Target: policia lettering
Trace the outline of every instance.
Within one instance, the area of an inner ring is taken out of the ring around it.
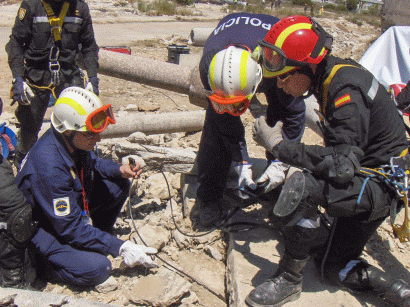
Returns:
[[[266,30],[270,30],[272,26],[272,24],[263,23],[260,19],[256,18],[252,18],[245,16],[240,16],[238,17],[229,19],[227,22],[225,22],[218,27],[213,31],[214,35],[217,35],[220,30],[221,32],[226,28],[228,28],[235,25],[241,25],[239,24],[250,25],[256,27],[261,27]]]

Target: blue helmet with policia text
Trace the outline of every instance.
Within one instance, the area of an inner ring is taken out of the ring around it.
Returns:
[[[60,133],[69,130],[84,132],[90,131],[94,133],[100,133],[104,131],[109,124],[115,124],[115,118],[110,104],[103,105],[99,97],[92,92],[79,87],[69,87],[64,90],[61,93],[55,104],[54,111],[51,116],[51,121],[54,128]]]
[[[262,70],[259,64],[252,59],[250,49],[246,50],[240,47],[232,45],[217,53],[213,58],[209,66],[208,73],[208,82],[213,93],[209,97],[210,102],[215,111],[220,114],[228,113],[234,116],[239,116],[243,114],[249,106],[250,101],[255,93],[258,86],[262,79]]]
[[[259,44],[252,57],[262,65],[263,72],[263,76],[267,78],[272,78],[297,71],[311,77],[315,76],[308,64],[319,64],[330,52],[333,41],[333,37],[329,34],[312,18],[297,15],[287,17],[274,24],[265,37]]]

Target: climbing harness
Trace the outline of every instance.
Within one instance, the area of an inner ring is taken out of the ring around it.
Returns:
[[[51,27],[51,31],[54,43],[50,50],[49,57],[49,70],[51,73],[51,77],[50,84],[46,86],[41,86],[35,85],[26,81],[29,86],[36,89],[45,90],[49,90],[52,94],[54,99],[58,99],[55,93],[55,89],[60,83],[60,64],[58,60],[60,55],[60,50],[59,45],[61,45],[61,36],[62,28],[64,20],[69,8],[69,2],[64,2],[60,13],[58,17],[56,17],[50,5],[43,0],[42,2],[46,12]]]
[[[376,178],[384,182],[395,194],[391,208],[390,213],[391,224],[395,235],[399,238],[400,242],[404,242],[410,240],[410,233],[409,204],[408,196],[409,190],[409,185],[408,185],[410,169],[410,155],[408,155],[406,150],[403,156],[391,158],[389,165],[384,165],[375,169],[362,167],[360,173],[367,176],[363,183],[357,202],[360,203],[366,184],[370,178]],[[402,201],[405,209],[405,215],[403,224],[400,226],[395,223],[398,201]]]

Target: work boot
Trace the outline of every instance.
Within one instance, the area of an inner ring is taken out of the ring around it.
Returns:
[[[376,295],[389,302],[391,306],[404,307],[410,307],[410,285],[402,280],[397,280],[385,272],[373,266],[362,260],[360,260],[346,272],[346,278],[342,281],[342,285],[346,286],[347,288],[356,292],[365,292]],[[351,263],[350,261],[347,266]]]
[[[302,279],[303,281],[302,268],[306,265],[308,258],[301,260],[293,259],[285,254],[279,264],[279,268],[272,278],[270,278],[250,292],[245,301],[249,306],[256,307],[279,307],[289,302],[299,299],[302,291]]]
[[[6,269],[1,268],[1,286],[3,287],[7,287],[23,289],[26,288],[25,281],[25,277],[24,268]]]
[[[382,295],[384,299],[395,305],[393,306],[402,307],[410,307],[410,286],[405,281],[401,280],[397,280],[393,285],[391,285],[389,289]]]
[[[220,200],[203,202],[204,201],[198,200],[199,202],[199,212],[198,212],[200,224],[205,227],[209,227],[215,225],[219,220],[221,216],[221,202]]]

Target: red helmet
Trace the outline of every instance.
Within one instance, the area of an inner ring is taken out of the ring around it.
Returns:
[[[333,40],[332,36],[329,34],[311,18],[296,15],[287,17],[274,24],[270,31],[266,35],[264,40],[260,44],[263,67],[263,73],[265,77],[275,77],[296,69],[306,66],[307,63],[312,64],[319,64],[330,51]]]

